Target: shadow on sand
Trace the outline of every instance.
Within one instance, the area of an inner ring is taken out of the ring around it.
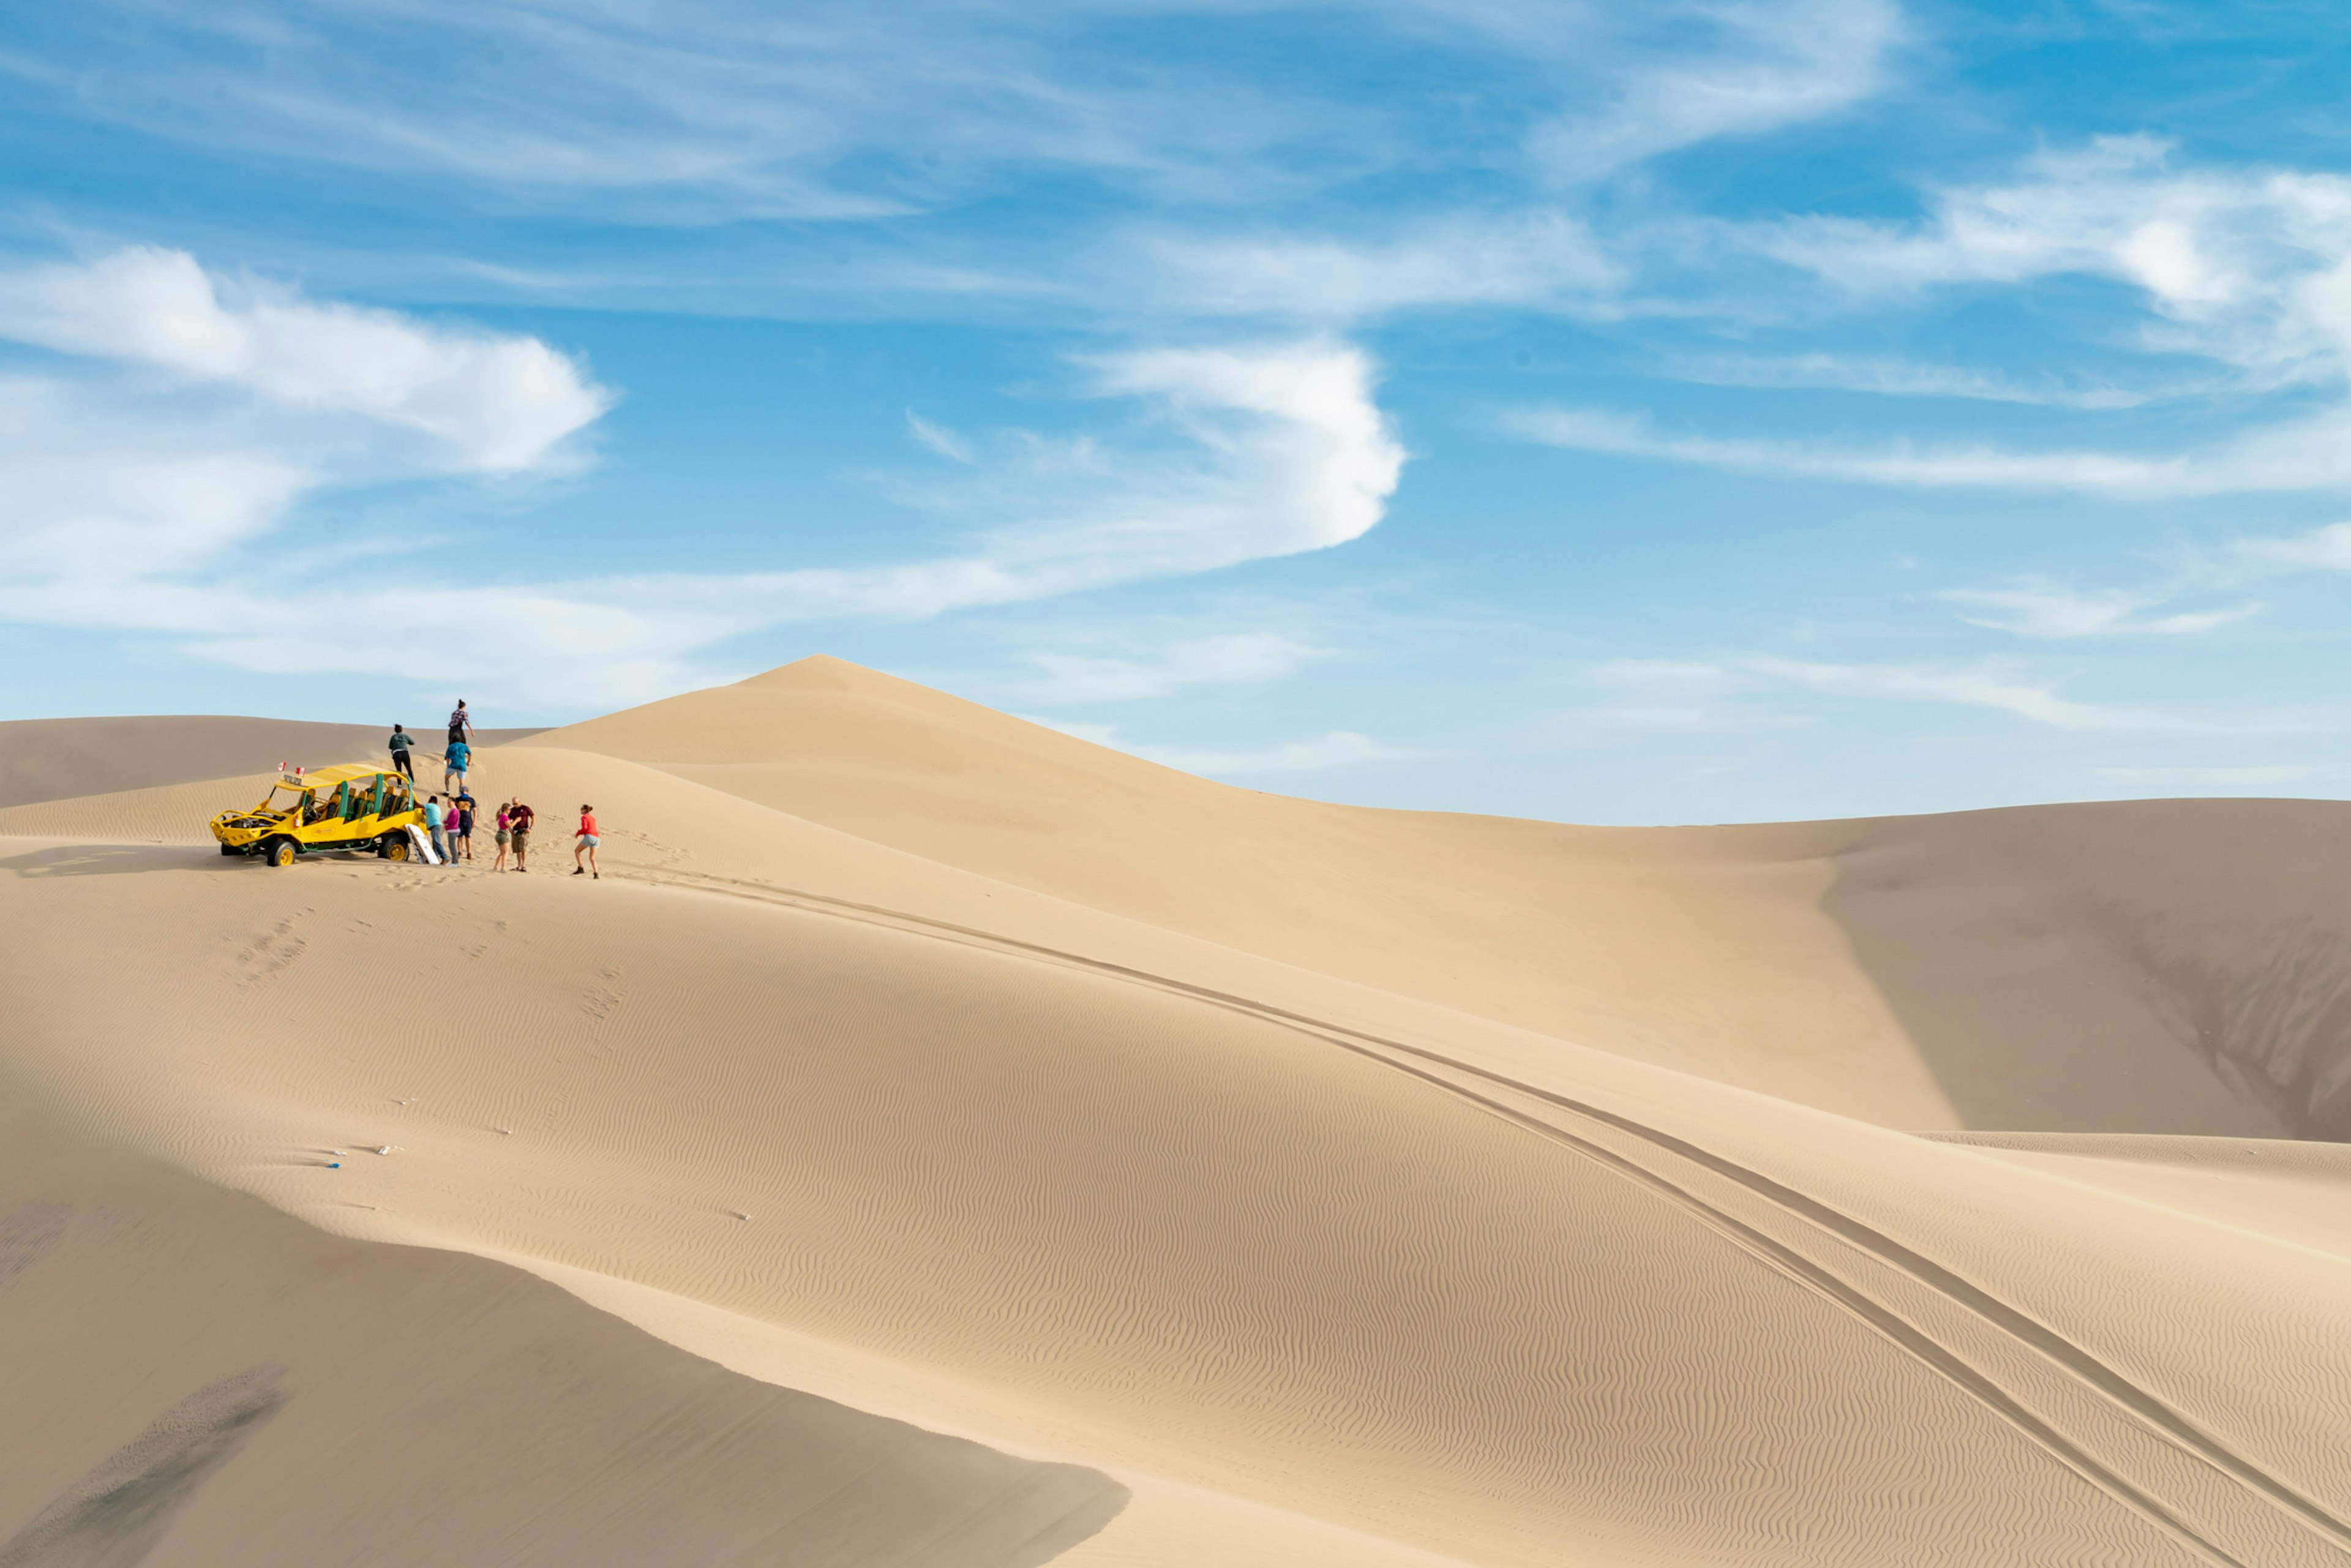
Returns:
[[[0,871],[28,878],[129,874],[152,873],[225,870],[258,873],[271,869],[256,861],[221,855],[216,849],[171,845],[58,845],[0,859]]]

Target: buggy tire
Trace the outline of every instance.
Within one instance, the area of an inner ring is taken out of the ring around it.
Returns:
[[[378,841],[377,851],[380,857],[395,862],[405,862],[412,858],[412,846],[405,834],[389,834]]]
[[[225,857],[235,857],[242,854],[246,852],[238,846],[235,846],[223,842],[220,846],[220,853]]]
[[[265,848],[265,858],[272,867],[289,867],[295,863],[299,852],[296,841],[290,838],[279,837],[268,841]]]

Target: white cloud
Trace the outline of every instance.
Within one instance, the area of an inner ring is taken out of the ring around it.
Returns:
[[[2217,390],[2213,381],[2140,386],[2082,384],[2054,380],[2022,380],[1980,369],[1886,359],[1816,352],[1772,358],[1736,357],[1689,358],[1672,362],[1667,371],[1677,379],[1715,385],[1774,389],[1813,388],[1857,392],[1883,396],[1964,400],[2086,410],[2121,410]]]
[[[2252,538],[2240,541],[2237,550],[2241,559],[2253,565],[2273,570],[2313,570],[2351,571],[2351,523],[2330,524],[2303,535]]]
[[[1537,131],[1531,150],[1554,174],[1573,181],[1597,178],[1676,150],[1720,137],[1756,134],[1834,115],[1880,91],[1889,81],[1890,56],[1905,37],[1901,14],[1888,0],[1812,0],[1802,5],[1732,3],[1644,7],[1641,14],[1676,33],[1677,47],[1630,65],[1601,110],[1562,114]],[[1695,29],[1712,34],[1708,46],[1691,49],[1684,40]]]
[[[1804,695],[1874,703],[1984,709],[2054,729],[2121,735],[2304,737],[2351,733],[2351,709],[2314,706],[2199,709],[2083,702],[2064,695],[2056,684],[2006,658],[1960,662],[1834,662],[1748,653],[1707,660],[1616,659],[1600,662],[1583,671],[1584,684],[1609,695],[1609,701],[1557,714],[1548,727],[1553,738],[1567,740],[1611,733],[1710,733],[1814,722],[1819,707],[1801,701]]]
[[[1622,282],[1622,269],[1605,256],[1583,222],[1556,210],[1531,210],[1500,215],[1460,214],[1415,223],[1387,235],[1373,237],[1303,236],[1284,233],[1206,238],[1187,232],[1156,232],[1133,243],[1141,265],[1151,269],[1153,307],[1209,315],[1274,316],[1333,322],[1358,319],[1420,307],[1496,305],[1534,308],[1592,308]],[[1137,263],[1120,251],[1114,260],[1128,274]]]
[[[1822,216],[1785,220],[1744,231],[1765,252],[1865,298],[1966,283],[2013,285],[2064,273],[2110,278],[2136,288],[2155,317],[2140,337],[2145,349],[2200,356],[2239,368],[2250,386],[2343,380],[2351,346],[2351,181],[2337,175],[2262,169],[2174,169],[2168,145],[2146,137],[2116,137],[2029,159],[2013,181],[1935,192],[1927,218],[1911,225]]]
[[[21,95],[43,89],[53,113],[131,128],[279,166],[305,163],[393,173],[436,192],[592,213],[597,219],[698,225],[724,218],[861,219],[932,209],[993,193],[1011,169],[1074,171],[1183,193],[1228,193],[1266,178],[1250,168],[1264,153],[1322,133],[1333,106],[1300,104],[1209,59],[1131,56],[1108,71],[1092,43],[1102,8],[1089,5],[1018,8],[922,2],[885,8],[816,3],[778,10],[723,0],[607,0],[591,7],[412,0],[393,10],[322,8],[272,0],[225,0],[198,15],[99,5],[49,31],[47,57],[24,47],[0,57]]]
[[[2166,721],[2160,716],[2134,708],[2078,703],[2059,695],[2052,687],[2025,679],[2014,666],[1997,660],[1967,664],[1801,662],[1774,656],[1753,656],[1740,661],[1740,667],[1818,694],[1855,698],[1981,707],[2006,712],[2039,724],[2071,729],[2126,729],[2158,727]]]
[[[919,444],[938,455],[968,466],[978,460],[970,443],[957,433],[927,420],[909,409],[905,414],[910,433]]]
[[[1603,702],[1566,712],[1555,730],[1567,738],[1582,730],[1705,733],[1810,722],[1807,715],[1789,702],[1798,693],[1865,700],[1983,707],[2064,728],[2123,729],[2147,727],[2165,722],[2160,716],[2137,710],[2074,702],[2028,677],[2011,662],[1995,660],[1967,664],[1838,663],[1751,654],[1705,661],[1619,658],[1600,662],[1583,672],[1583,684],[1607,695]]]
[[[980,527],[964,550],[889,566],[569,579],[442,585],[404,559],[400,536],[319,519],[307,505],[338,493],[416,477],[505,475],[559,464],[567,440],[611,402],[572,362],[538,342],[310,301],[275,285],[223,282],[176,252],[131,251],[81,267],[20,268],[0,279],[0,332],[74,356],[70,375],[0,377],[0,461],[12,481],[0,504],[0,620],[170,636],[194,655],[251,669],[383,671],[382,636],[398,634],[402,669],[565,704],[643,698],[693,684],[706,650],[758,628],[821,618],[915,619],[1326,548],[1356,538],[1379,521],[1405,457],[1373,396],[1373,366],[1358,350],[1329,342],[1138,350],[1091,362],[1092,393],[1151,412],[1158,442],[1115,453],[1085,441],[1014,443],[1011,465],[977,464],[962,504]],[[1265,642],[1194,649],[1191,675],[1279,661],[1285,650]],[[1136,687],[1185,674],[1100,664],[1062,669],[1064,682]],[[380,547],[392,554],[375,585],[355,584],[349,558]]]
[[[193,383],[221,386],[298,411],[351,416],[426,436],[437,465],[457,471],[508,474],[545,466],[560,442],[601,416],[612,399],[571,360],[535,338],[434,327],[392,312],[308,300],[283,286],[208,273],[185,252],[132,246],[87,262],[24,267],[0,274],[0,337],[70,355],[150,367]]]
[[[1961,616],[1971,624],[2032,638],[2064,639],[2131,635],[2185,635],[2207,632],[2261,612],[2261,604],[2243,603],[2215,610],[2152,615],[2144,612],[2169,602],[2173,594],[2112,590],[2085,592],[2038,581],[2029,581],[2005,590],[1947,590],[1937,596],[1946,601],[1992,613]]]
[[[1813,441],[1669,434],[1640,416],[1607,410],[1540,408],[1516,411],[1506,416],[1507,426],[1531,440],[1567,449],[1775,476],[1914,487],[2013,489],[2082,493],[2126,498],[2351,489],[2351,410],[2337,410],[2167,457],[2081,449],[2030,451],[1980,444],[1921,445],[1905,441],[1871,447]]]
[[[1236,348],[1145,350],[1091,361],[1096,396],[1143,400],[1189,441],[1184,453],[1106,455],[1087,444],[1046,448],[1043,462],[1019,471],[1009,497],[1030,514],[991,528],[965,551],[893,566],[755,572],[722,578],[647,576],[574,590],[704,621],[729,635],[761,625],[820,619],[920,620],[959,609],[1024,602],[1140,580],[1191,574],[1348,543],[1378,523],[1406,457],[1373,395],[1374,367],[1358,349],[1313,341]],[[979,493],[971,505],[1006,507],[1006,496]]]
[[[1520,433],[1560,446],[1763,474],[1892,486],[2053,490],[2134,498],[2351,489],[2351,178],[2268,170],[2174,169],[2165,143],[2127,136],[2031,158],[2010,181],[1934,192],[1926,218],[1909,224],[1813,215],[1708,229],[1713,248],[1746,246],[1818,277],[1862,308],[1906,303],[1921,290],[1963,285],[2012,287],[2064,274],[2106,278],[2129,287],[2145,310],[2137,347],[2152,353],[2197,356],[2228,370],[2208,385],[2169,378],[2187,391],[2257,392],[2300,385],[2333,388],[2336,400],[2319,411],[2156,454],[2085,446],[2024,448],[1980,443],[1895,441],[1877,444],[1661,432],[1639,417],[1609,411],[1547,408],[1514,416]],[[1955,371],[1927,374],[1813,355],[1771,370],[1732,370],[1715,378],[1742,382],[1845,385],[1909,395],[1960,395],[2093,408],[2130,406],[2145,394],[2096,387],[2043,392]]]

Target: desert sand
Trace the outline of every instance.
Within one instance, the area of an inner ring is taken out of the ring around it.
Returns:
[[[285,734],[211,774],[173,770],[121,719],[0,812],[0,1563],[741,1563],[1134,1565],[2326,1563],[2351,1559],[2351,903],[2336,885],[2351,805],[2166,800],[1777,826],[1623,830],[1338,807],[1213,785],[837,661],[820,660],[485,750],[475,786],[542,812],[530,873],[329,858],[279,870],[218,856],[203,823],[260,795]],[[566,834],[580,800],[604,823],[603,878],[571,878]]]

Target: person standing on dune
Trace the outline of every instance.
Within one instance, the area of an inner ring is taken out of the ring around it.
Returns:
[[[601,841],[592,806],[583,803],[580,809],[580,824],[575,832],[575,875],[589,873],[593,880],[601,880],[601,872],[596,869],[596,852]],[[586,863],[580,864],[583,854]]]
[[[496,814],[496,829],[495,839],[496,852],[492,870],[496,872],[503,871],[510,852],[512,818],[508,803],[499,803]]]
[[[444,866],[451,862],[452,847],[449,836],[444,831],[445,815],[439,795],[428,796],[424,810],[425,821],[433,849]]]
[[[465,701],[461,698],[449,717],[447,737],[448,744],[469,743],[475,736]]]
[[[396,723],[389,742],[392,761],[395,769],[413,782],[414,778],[410,753],[414,744],[413,737],[405,732],[404,726]]]
[[[535,812],[517,796],[509,805],[510,831],[517,872],[527,872],[527,854],[529,831],[535,821]]]

